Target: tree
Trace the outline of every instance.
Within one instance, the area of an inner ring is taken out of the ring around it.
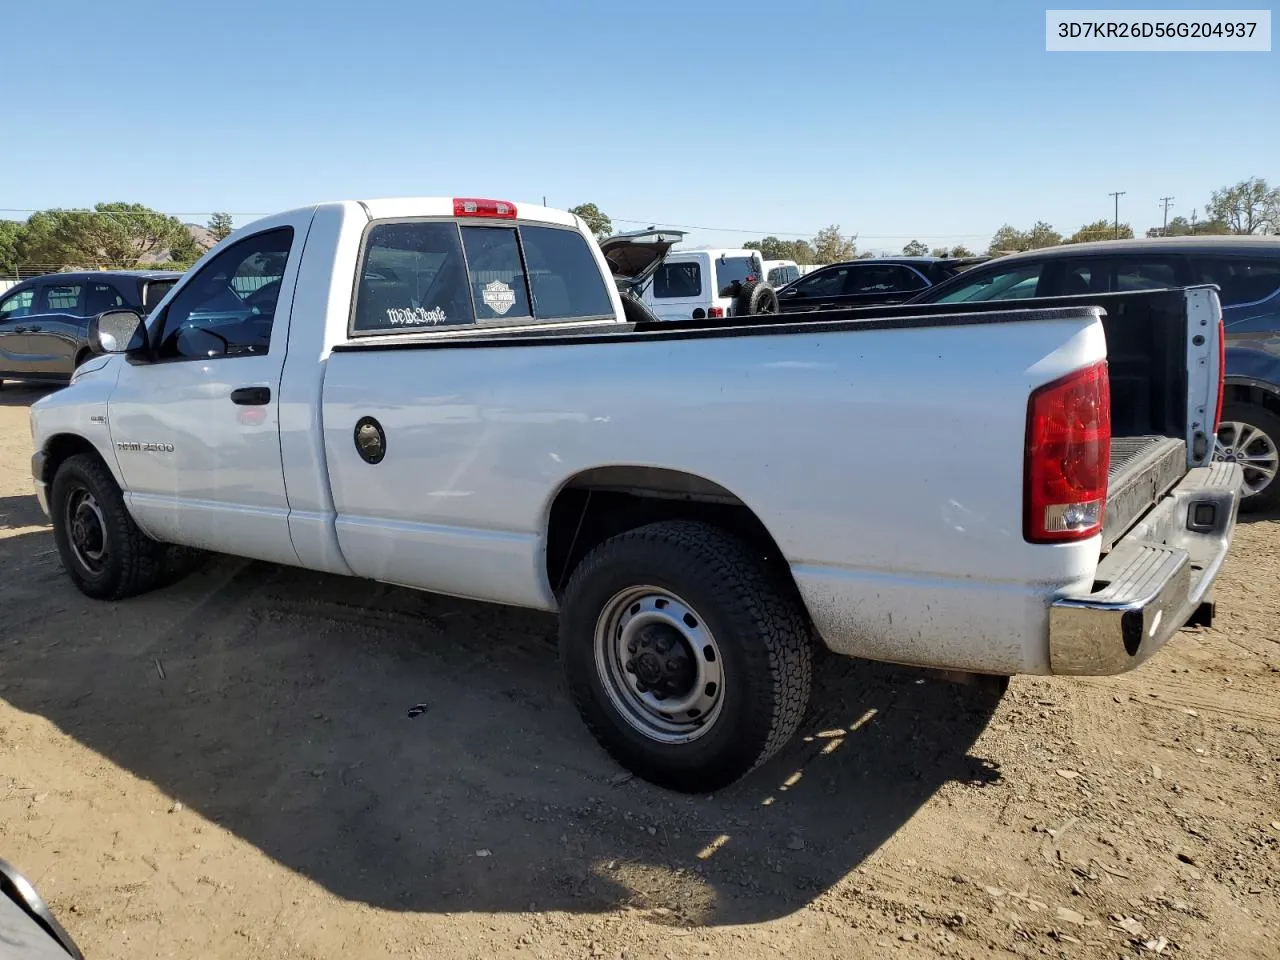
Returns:
[[[1234,234],[1272,233],[1280,231],[1280,188],[1269,188],[1265,179],[1255,177],[1212,192],[1210,201],[1204,208],[1211,221],[1224,222]]]
[[[595,203],[584,203],[570,209],[569,212],[578,216],[584,221],[598,241],[611,235],[613,231],[612,223],[609,217],[599,210]]]
[[[131,267],[162,252],[189,234],[180,221],[139,204],[119,203],[98,203],[93,210],[43,210],[32,215],[24,232],[22,260],[46,270],[91,266],[113,268]]]
[[[808,241],[802,240],[783,241],[773,236],[769,236],[757,241],[749,241],[743,244],[744,249],[759,250],[764,260],[791,260],[797,263],[813,263],[815,254]]]
[[[918,240],[912,240],[901,249],[904,256],[923,256],[928,254],[929,250],[926,244]]]
[[[834,224],[818,231],[813,240],[814,264],[827,264],[836,263],[853,259],[856,255],[856,236],[847,239],[841,235],[839,225]]]
[[[234,231],[233,217],[228,213],[222,212],[214,212],[207,223],[206,228],[213,237],[215,242],[219,242]]]
[[[1131,226],[1126,223],[1119,224],[1118,233],[1115,222],[1104,218],[1084,225],[1064,242],[1069,243],[1077,243],[1118,238],[1123,239],[1130,239],[1134,236]]]
[[[973,252],[963,245],[956,245],[951,249],[950,256],[954,258],[968,258],[974,256]]]
[[[169,260],[187,267],[194,263],[205,252],[205,248],[200,245],[192,234],[190,230],[186,230],[182,237],[178,238],[169,248]]]
[[[24,227],[22,223],[10,220],[0,220],[0,276],[7,275],[17,275],[17,265],[19,261],[19,250],[23,239]]]
[[[1021,231],[1008,224],[1003,225],[993,237],[987,252],[994,256],[1010,252],[1019,252],[1062,244],[1062,236],[1045,221],[1037,221],[1029,231]]]

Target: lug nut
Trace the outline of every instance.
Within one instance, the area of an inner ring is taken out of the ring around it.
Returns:
[[[661,654],[667,653],[670,647],[670,642],[667,638],[663,637],[658,640],[656,645],[657,651]]]
[[[637,650],[637,644],[634,639],[629,641],[627,645],[628,652],[632,653],[634,654]]]
[[[637,692],[641,693],[645,693],[649,692],[649,687],[645,683],[641,681],[637,681],[636,686]]]
[[[674,672],[678,666],[675,660],[669,658],[666,662],[666,670]]]
[[[625,666],[626,671],[630,673],[635,673],[635,663],[634,659],[630,659],[626,661]]]

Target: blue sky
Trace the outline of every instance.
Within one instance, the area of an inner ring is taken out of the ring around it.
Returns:
[[[6,13],[0,109],[8,135],[0,155],[0,207],[19,209],[130,200],[200,221],[212,210],[262,214],[319,200],[408,194],[494,196],[566,207],[593,200],[623,229],[658,222],[738,229],[692,231],[689,243],[731,246],[766,233],[807,236],[834,222],[866,248],[898,248],[909,239],[982,248],[999,225],[1046,219],[1065,233],[1113,211],[1109,191],[1124,190],[1120,215],[1140,232],[1160,219],[1159,197],[1175,196],[1171,216],[1202,206],[1213,188],[1254,175],[1280,181],[1280,127],[1270,118],[1280,89],[1280,54],[1046,53],[1043,4],[928,2],[553,2],[478,0],[448,5],[421,0],[225,0],[197,5],[63,0],[56,4],[12,4]],[[1164,8],[1209,6],[1163,0]]]

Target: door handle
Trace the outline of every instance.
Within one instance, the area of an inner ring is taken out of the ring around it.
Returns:
[[[232,402],[238,405],[265,405],[269,403],[271,398],[271,392],[269,387],[255,386],[253,387],[242,387],[233,390],[230,395]]]
[[[26,333],[28,329],[24,326],[18,326],[13,329],[13,332],[19,334]]]
[[[38,332],[42,329],[40,325],[34,325],[28,328],[27,328],[26,332]]]

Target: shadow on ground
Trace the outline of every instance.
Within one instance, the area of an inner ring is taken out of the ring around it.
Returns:
[[[947,782],[993,783],[999,771],[968,752],[995,708],[996,695],[923,678],[918,672],[832,658],[824,661],[806,734],[749,779],[714,797],[685,798],[624,777],[590,739],[561,691],[552,617],[261,564],[214,558],[186,582],[122,604],[94,604],[73,591],[62,575],[47,532],[0,539],[0,565],[12,572],[0,589],[2,697],[23,711],[43,715],[76,739],[339,896],[387,909],[421,911],[598,911],[629,903],[671,923],[752,922],[789,914],[826,890],[865,860]],[[3,509],[25,517],[26,509],[6,501]]]

